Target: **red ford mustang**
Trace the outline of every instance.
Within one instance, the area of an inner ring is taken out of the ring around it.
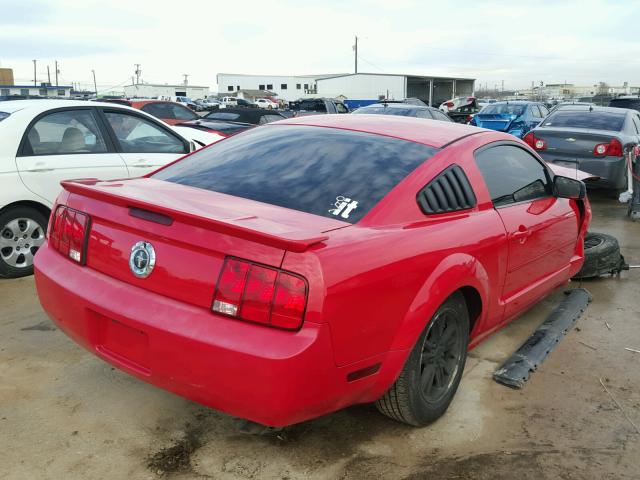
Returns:
[[[424,425],[444,414],[457,388],[465,365],[466,352],[574,275],[583,263],[583,240],[591,215],[582,182],[554,174],[527,145],[509,135],[458,124],[401,117],[330,115],[286,120],[247,131],[192,154],[144,178],[108,182],[84,180],[66,182],[50,220],[48,241],[35,258],[37,288],[43,307],[63,331],[99,357],[141,379],[208,406],[269,426],[284,426],[326,414],[349,405],[375,401],[384,414],[411,425]]]

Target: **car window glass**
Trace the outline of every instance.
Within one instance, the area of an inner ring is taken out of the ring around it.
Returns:
[[[25,147],[25,154],[42,155],[56,155],[80,153],[103,153],[107,152],[105,141],[90,110],[72,110],[58,112],[47,115],[38,120],[29,130]]]
[[[348,113],[348,111],[344,104],[340,103],[336,103],[336,108],[337,112],[341,114]]]
[[[171,113],[167,108],[167,104],[161,103],[152,103],[141,106],[141,110],[146,112],[158,118],[172,118]]]
[[[290,126],[272,127],[267,126],[253,129],[211,145],[156,173],[154,178],[214,191],[354,223],[358,221],[394,187],[417,167],[437,152],[437,148],[394,138],[345,130],[305,126]]]
[[[633,122],[636,133],[640,134],[640,119],[638,116],[634,115],[633,117],[632,115],[632,122]]]
[[[495,207],[502,206],[548,196],[550,192],[550,184],[544,167],[537,159],[523,149],[515,146],[507,145],[500,145],[480,151],[475,156],[476,162],[486,184]]]
[[[125,113],[105,112],[105,115],[109,124],[113,130],[121,146],[124,153],[186,153],[185,146],[181,140],[148,121],[139,117]]]
[[[389,106],[381,105],[376,106],[369,106],[360,108],[353,112],[355,114],[382,114],[386,115],[409,116],[416,116],[416,108],[411,106],[403,107]]]
[[[531,108],[532,114],[534,118],[541,118],[542,116],[542,115],[538,106],[536,105],[532,105]]]
[[[521,115],[525,109],[522,105],[512,104],[507,103],[501,104],[496,103],[483,107],[479,114],[498,114]]]
[[[593,110],[575,111],[560,110],[552,114],[543,122],[542,126],[567,127],[593,129],[600,130],[621,131],[624,123],[626,113],[623,111],[620,113]]]
[[[278,115],[263,115],[260,120],[260,124],[270,123],[276,121],[281,120],[284,118]]]
[[[234,121],[238,121],[240,115],[234,112],[216,111],[205,116],[205,119],[221,120]]]
[[[539,108],[543,117],[545,117],[549,114],[549,110],[544,106],[543,105],[539,105]]]
[[[431,113],[428,109],[416,109],[415,114],[416,117],[418,118],[433,119],[433,117]]]
[[[432,110],[431,113],[434,117],[434,119],[442,121],[446,121],[451,122],[452,120],[451,118],[438,110]]]
[[[194,120],[199,118],[198,115],[188,108],[184,106],[175,104],[171,104],[169,107],[169,112],[170,110],[172,116],[169,118],[180,120]]]

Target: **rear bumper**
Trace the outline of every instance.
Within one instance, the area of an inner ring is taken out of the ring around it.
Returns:
[[[36,284],[42,306],[54,322],[73,340],[107,362],[147,382],[207,406],[266,425],[285,426],[319,416],[356,403],[370,402],[379,397],[394,380],[404,361],[407,352],[391,352],[340,368],[334,364],[329,325],[306,322],[299,332],[287,332],[222,317],[205,310],[126,284],[88,268],[78,266],[45,245],[39,250],[35,263]],[[377,373],[352,382],[347,381],[347,374],[377,363],[382,365]]]
[[[579,158],[569,155],[539,152],[544,159],[550,163],[554,163],[569,167],[576,165],[578,169],[601,178],[597,181],[589,182],[590,186],[613,189],[627,189],[627,183],[626,172],[627,168],[626,157],[619,157]]]

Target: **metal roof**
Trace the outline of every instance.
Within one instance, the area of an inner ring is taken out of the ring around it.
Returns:
[[[458,80],[475,81],[476,79],[472,78],[452,77],[432,76],[426,75],[404,74],[373,73],[367,72],[357,72],[359,73],[343,74],[337,75],[330,77],[323,78],[319,78],[318,81],[320,81],[335,78],[347,77],[360,75],[379,76],[409,77],[428,79],[441,80]]]
[[[23,88],[52,89],[72,89],[72,86],[62,86],[64,85],[56,86],[46,86],[26,85],[0,85],[0,88],[20,88],[25,89]]]

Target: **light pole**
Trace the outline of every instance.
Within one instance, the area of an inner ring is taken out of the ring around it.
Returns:
[[[36,76],[37,78],[36,71],[36,62],[37,62],[34,58],[33,62],[34,66],[34,86],[37,86],[37,81]]]
[[[95,72],[95,70],[92,70],[94,85],[95,95],[97,100],[98,95],[96,79]]]

